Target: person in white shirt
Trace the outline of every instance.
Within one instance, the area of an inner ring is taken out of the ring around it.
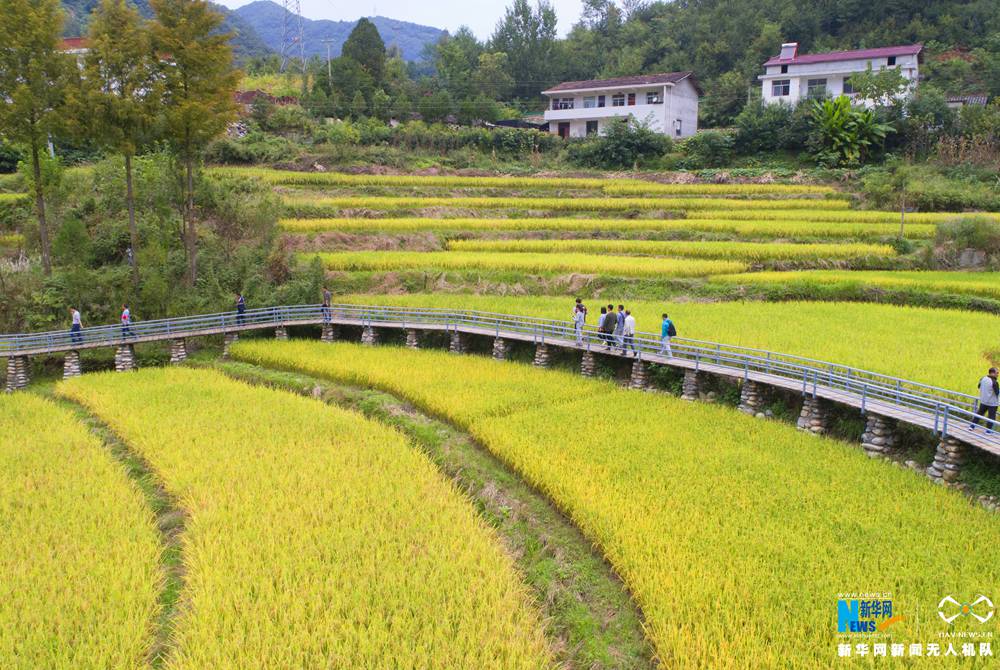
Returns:
[[[634,338],[636,330],[636,321],[629,310],[626,310],[622,333],[622,353],[626,354],[628,348],[631,348],[633,353],[637,355],[637,349],[634,342]]]
[[[573,313],[573,319],[577,345],[578,344],[582,344],[583,336],[583,331],[585,323],[587,311],[580,298],[577,298]]]
[[[70,307],[71,319],[72,323],[70,331],[72,343],[79,344],[83,342],[82,329],[82,320],[80,312],[75,307]]]
[[[998,369],[991,367],[986,375],[979,381],[978,390],[979,401],[976,415],[969,427],[969,430],[975,430],[982,417],[987,416],[986,433],[991,434],[996,421],[997,409],[1000,404],[1000,382],[998,382]]]

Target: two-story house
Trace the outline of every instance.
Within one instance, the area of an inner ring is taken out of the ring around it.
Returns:
[[[564,82],[542,92],[551,100],[544,117],[551,131],[564,138],[581,137],[602,133],[611,119],[631,116],[658,132],[678,138],[691,136],[697,131],[699,99],[702,91],[691,71],[624,77],[601,80]]]
[[[780,54],[764,63],[765,73],[759,77],[762,83],[762,99],[765,104],[784,103],[794,105],[804,99],[855,94],[850,81],[851,75],[869,70],[878,71],[885,68],[898,68],[910,84],[901,95],[909,96],[915,88],[919,75],[919,64],[923,48],[921,44],[799,55],[797,42],[782,44]]]

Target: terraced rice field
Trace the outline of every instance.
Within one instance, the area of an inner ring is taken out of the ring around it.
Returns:
[[[87,375],[60,384],[59,393],[80,403],[112,427],[148,463],[189,515],[183,540],[184,605],[175,628],[166,668],[242,668],[482,667],[545,668],[553,665],[536,610],[496,537],[457,490],[441,476],[432,463],[393,429],[320,402],[229,380],[218,373],[175,368],[146,370],[128,375],[110,373]],[[114,553],[122,564],[137,559]],[[121,606],[113,601],[93,606]]]
[[[1000,361],[1000,317],[977,312],[864,303],[824,302],[661,302],[611,299],[585,299],[589,310],[588,323],[594,326],[601,304],[624,302],[637,318],[639,331],[659,332],[660,316],[665,310],[677,324],[680,337],[790,353],[819,360],[830,361],[971,393],[986,368]],[[567,320],[571,319],[572,297],[534,296],[494,296],[461,294],[427,293],[404,295],[354,295],[338,299],[348,303],[473,310]]]
[[[900,212],[822,208],[792,210],[766,206],[767,201],[758,201],[763,203],[759,209],[747,210],[724,208],[712,208],[692,209],[687,211],[686,217],[692,219],[718,219],[723,218],[735,220],[802,221],[836,223],[894,223],[897,231],[900,229]],[[903,230],[905,235],[911,224],[935,224],[966,217],[985,218],[1000,221],[1000,213],[986,212],[961,213],[957,212],[913,212],[907,214]]]
[[[501,254],[486,252],[450,252],[363,251],[314,254],[328,270],[339,271],[455,270],[514,271],[533,273],[582,273],[612,276],[673,278],[678,277],[699,277],[728,272],[737,273],[747,271],[748,265],[738,261],[655,258],[574,253],[523,253]]]
[[[393,392],[458,424],[547,495],[596,543],[624,580],[644,612],[649,634],[665,667],[691,668],[783,667],[828,668],[836,662],[836,594],[849,585],[892,589],[895,611],[907,614],[892,632],[906,639],[930,639],[940,627],[935,618],[942,577],[952,589],[972,592],[1000,582],[1000,566],[993,557],[1000,530],[986,510],[971,508],[962,498],[907,471],[869,460],[858,449],[824,438],[815,438],[776,422],[762,422],[718,406],[694,405],[660,395],[633,393],[575,375],[438,352],[343,344],[238,342],[232,354],[239,359]],[[968,667],[987,667],[992,659],[963,659]],[[962,560],[954,560],[956,537],[961,539]],[[617,439],[606,439],[612,425]]]
[[[71,670],[145,667],[154,642],[154,624],[159,608],[161,546],[152,513],[146,506],[143,495],[97,438],[67,410],[35,395],[0,395],[0,629],[0,666],[13,670]]]
[[[887,245],[851,243],[839,244],[800,244],[733,242],[652,241],[634,240],[582,240],[456,240],[448,243],[449,250],[463,252],[543,253],[551,254],[588,253],[670,257],[721,259],[729,259],[753,263],[769,261],[802,261],[887,259],[896,256],[895,248]]]
[[[825,238],[893,238],[898,236],[899,225],[884,223],[844,223],[797,220],[789,221],[740,221],[721,219],[651,219],[647,218],[625,219],[550,217],[540,218],[447,218],[412,217],[408,218],[286,218],[279,221],[280,228],[287,233],[306,234],[326,232],[375,233],[411,233],[415,232],[472,233],[556,231],[631,234],[656,232],[671,233],[705,233],[736,236],[742,238],[777,238],[800,239]],[[905,237],[911,239],[925,239],[934,237],[936,226],[932,224],[906,225]]]

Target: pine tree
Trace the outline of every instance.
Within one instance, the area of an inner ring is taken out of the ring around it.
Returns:
[[[143,144],[150,140],[159,106],[161,92],[156,71],[157,61],[152,48],[151,36],[137,10],[123,0],[103,0],[92,16],[89,32],[90,44],[85,61],[81,90],[74,117],[85,124],[77,133],[96,139],[99,145],[124,157],[129,230],[133,254],[132,275],[135,285],[139,282],[139,237],[135,212],[132,160]]]
[[[71,60],[59,50],[64,17],[58,0],[0,0],[0,120],[0,134],[8,140],[26,147],[31,164],[32,182],[39,225],[43,272],[49,276],[52,270],[50,234],[46,217],[45,184],[42,173],[42,154],[51,134],[60,127],[64,101],[65,83],[64,79],[71,70]]]
[[[234,95],[241,74],[234,68],[229,34],[217,32],[224,18],[204,0],[150,0],[156,17],[153,27],[153,45],[162,60],[160,69],[164,88],[163,122],[166,140],[184,166],[184,234],[188,265],[186,282],[192,286],[197,279],[197,233],[194,217],[194,169],[206,145],[221,133],[235,117],[236,109]]]
[[[342,56],[349,58],[358,63],[373,80],[375,85],[379,86],[383,83],[386,55],[385,45],[375,25],[365,18],[361,18],[357,23],[342,48]]]

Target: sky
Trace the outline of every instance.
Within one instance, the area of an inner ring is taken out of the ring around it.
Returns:
[[[454,31],[462,25],[468,25],[480,39],[488,38],[505,11],[509,0],[355,0],[351,2],[340,0],[300,0],[303,17],[310,19],[356,20],[360,17],[378,15]],[[580,16],[581,0],[550,0],[555,8],[559,19],[559,33],[564,36]],[[253,0],[216,0],[233,9]]]

